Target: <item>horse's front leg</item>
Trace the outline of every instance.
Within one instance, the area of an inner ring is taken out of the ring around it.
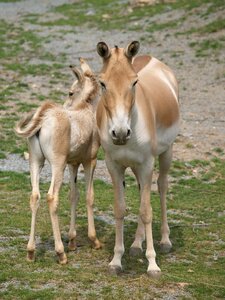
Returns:
[[[108,159],[106,159],[107,166],[112,179],[114,191],[114,211],[116,231],[115,234],[115,240],[114,255],[112,260],[109,265],[109,269],[111,274],[117,274],[122,271],[122,267],[121,260],[124,253],[123,227],[125,212],[126,214],[126,207],[124,197],[124,185],[123,185],[125,169],[117,164],[113,162]]]
[[[160,275],[160,271],[161,271],[156,262],[156,254],[154,248],[153,242],[152,227],[152,208],[150,202],[150,196],[151,186],[153,167],[153,162],[149,163],[151,164],[147,164],[143,167],[138,169],[138,175],[140,186],[140,194],[141,198],[140,209],[140,217],[143,223],[145,228],[146,238],[147,249],[146,250],[146,256],[148,260],[149,265],[148,266],[147,273],[151,276],[155,277]]]
[[[143,251],[142,244],[145,239],[145,227],[141,218],[139,214],[138,220],[138,224],[137,229],[135,235],[135,239],[130,248],[130,255],[133,256],[139,256],[141,255]],[[139,188],[140,191],[140,186],[139,182],[138,175],[136,172],[135,168],[132,168],[132,170],[134,173],[136,177]]]

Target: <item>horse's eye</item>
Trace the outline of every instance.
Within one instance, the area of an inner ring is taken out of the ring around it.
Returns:
[[[106,90],[106,86],[104,82],[100,81],[100,83],[102,90],[106,91],[104,90]]]
[[[73,96],[75,94],[73,92],[69,92],[69,96]]]

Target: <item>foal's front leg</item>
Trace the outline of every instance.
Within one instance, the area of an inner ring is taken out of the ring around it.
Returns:
[[[122,167],[106,159],[107,166],[109,171],[112,178],[114,190],[114,211],[116,227],[115,243],[114,252],[114,256],[112,260],[109,265],[109,269],[111,273],[116,274],[120,273],[122,271],[122,267],[121,260],[124,253],[123,227],[125,214],[126,212],[126,207],[124,197],[124,185],[123,187],[124,175],[125,169]]]

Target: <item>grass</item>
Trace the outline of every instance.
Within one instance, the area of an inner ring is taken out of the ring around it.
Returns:
[[[96,27],[101,30],[110,30],[114,29],[125,30],[129,29],[134,30],[143,31],[143,24],[139,25],[132,25],[134,22],[139,21],[144,18],[149,18],[155,15],[164,13],[172,10],[179,9],[185,10],[187,14],[198,8],[206,5],[208,6],[207,11],[202,15],[206,17],[220,8],[224,7],[224,3],[222,0],[210,1],[206,0],[192,1],[184,0],[173,3],[159,3],[153,6],[135,7],[129,11],[128,2],[119,2],[114,0],[106,1],[97,1],[93,0],[89,1],[85,0],[85,1],[68,4],[64,4],[54,9],[54,12],[60,13],[63,16],[53,21],[44,21],[40,23],[45,26],[62,26],[66,25],[75,26],[79,26],[86,25],[90,27]],[[179,23],[182,19],[161,24],[159,23],[152,25],[146,30],[152,31],[170,27],[175,28],[175,27],[179,28]],[[79,18],[73,17],[79,15]]]
[[[51,225],[45,197],[49,184],[41,183],[42,200],[37,223],[37,258],[35,263],[29,265],[25,260],[30,224],[29,194],[30,190],[29,173],[0,172],[1,199],[0,204],[0,299],[161,299],[166,297],[181,299],[225,299],[225,273],[224,269],[225,257],[224,245],[225,237],[224,233],[225,219],[223,206],[225,189],[224,182],[225,174],[224,149],[217,147],[213,153],[218,157],[207,161],[198,160],[187,162],[174,161],[171,171],[171,184],[168,196],[168,215],[173,245],[173,251],[166,256],[159,253],[160,229],[160,210],[158,193],[152,192],[152,203],[154,215],[154,237],[157,260],[162,270],[162,277],[158,280],[153,280],[146,275],[147,264],[145,256],[138,258],[131,258],[128,253],[136,228],[136,216],[138,212],[138,193],[135,180],[130,176],[126,176],[126,200],[128,211],[124,226],[126,252],[123,258],[124,271],[121,276],[115,277],[108,274],[108,264],[112,256],[114,244],[113,205],[113,187],[99,180],[95,180],[95,221],[98,235],[104,246],[101,251],[92,250],[87,238],[87,220],[86,216],[84,182],[80,183],[81,198],[78,208],[77,226],[79,247],[76,252],[68,252],[69,263],[65,266],[59,266],[56,261]],[[169,35],[180,33],[180,25],[192,14],[198,13],[198,17],[204,19],[205,25],[182,33],[195,41],[189,44],[199,58],[220,54],[224,46],[224,39],[214,39],[214,33],[219,34],[224,27],[224,18],[211,19],[211,14],[224,9],[224,0],[199,0],[195,1],[181,0],[175,3],[136,8],[129,12],[126,1],[89,1],[85,0],[79,3],[72,3],[56,7],[50,12],[59,14],[59,19],[40,21],[40,14],[34,14],[25,16],[15,24],[0,20],[0,58],[3,72],[0,81],[0,108],[1,112],[0,127],[0,159],[6,158],[7,153],[21,153],[27,150],[26,142],[16,137],[13,131],[15,123],[23,113],[34,109],[47,98],[62,103],[68,91],[61,86],[68,87],[69,72],[65,72],[70,54],[62,53],[58,55],[52,54],[46,46],[61,35],[61,40],[66,33],[79,32],[79,27],[91,27],[97,30],[130,30],[137,32],[144,44],[156,44],[157,34],[169,28]],[[67,250],[70,211],[68,197],[68,186],[63,184],[60,196],[59,216],[62,235]],[[164,12],[172,13],[173,10],[185,10],[185,19],[151,22],[151,16],[162,16]],[[37,81],[49,92],[33,88]],[[181,57],[184,52],[174,51],[171,57]],[[104,159],[103,149],[99,150],[98,159]],[[49,30],[49,36],[41,36],[42,31]],[[191,150],[194,146],[189,143],[185,146]],[[25,25],[33,26],[31,30],[27,30]],[[70,45],[65,45],[66,50]]]
[[[225,237],[224,230],[225,223],[224,212],[222,205],[224,192],[225,162],[215,157],[210,162],[198,161],[192,161],[187,165],[180,162],[175,162],[172,169],[172,173],[176,181],[170,189],[168,207],[168,215],[173,245],[173,251],[166,256],[159,253],[160,208],[158,195],[153,192],[152,201],[154,216],[153,232],[157,256],[157,260],[162,270],[162,277],[158,280],[153,280],[146,275],[147,262],[144,256],[137,258],[129,257],[128,250],[132,242],[136,226],[135,217],[138,211],[138,194],[136,184],[133,177],[126,176],[126,200],[129,211],[125,221],[125,242],[126,252],[123,259],[124,271],[121,276],[117,277],[108,274],[107,266],[113,253],[114,237],[114,226],[106,220],[113,218],[113,195],[111,186],[99,180],[95,181],[95,220],[98,236],[104,244],[103,249],[98,251],[91,248],[87,238],[87,223],[83,181],[79,184],[81,195],[77,213],[78,251],[68,253],[69,264],[65,266],[61,266],[56,263],[50,220],[44,195],[45,195],[49,184],[41,183],[42,200],[37,223],[37,231],[38,243],[35,263],[28,264],[25,260],[30,221],[29,199],[30,187],[28,174],[20,174],[12,172],[1,172],[0,180],[2,195],[0,209],[2,217],[0,223],[0,299],[13,299],[19,294],[21,299],[119,299],[143,299],[152,295],[147,299],[160,298],[164,295],[178,295],[179,299],[212,299],[225,297],[225,291],[224,287],[225,273],[223,266],[225,262],[224,241]],[[69,222],[68,186],[64,183],[60,195],[60,204],[59,208],[60,224],[63,240],[67,249]],[[205,176],[210,172],[210,181],[206,181]],[[198,169],[198,176],[193,172],[193,168]],[[10,218],[7,217],[10,210]]]
[[[223,40],[219,41],[215,39],[206,39],[200,42],[192,42],[188,45],[191,47],[193,47],[196,49],[195,52],[196,57],[204,57],[209,56],[213,51],[213,56],[216,57],[216,54],[225,47],[223,46],[224,42]]]

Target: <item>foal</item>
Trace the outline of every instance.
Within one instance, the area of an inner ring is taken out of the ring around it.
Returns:
[[[31,229],[29,241],[27,247],[28,252],[27,257],[30,261],[34,260],[35,244],[35,230],[36,216],[39,205],[40,196],[39,185],[39,174],[44,164],[45,158],[49,161],[52,173],[51,184],[47,196],[55,243],[55,250],[58,256],[60,264],[67,264],[67,259],[61,237],[57,213],[57,209],[59,200],[59,192],[63,179],[64,170],[67,164],[69,165],[70,177],[71,220],[69,234],[69,250],[76,250],[76,232],[75,227],[76,207],[79,196],[79,192],[77,186],[77,173],[79,165],[82,164],[84,168],[86,187],[86,196],[88,220],[88,236],[96,248],[100,248],[101,244],[97,238],[95,229],[93,211],[94,194],[93,187],[93,175],[96,164],[97,154],[100,145],[97,130],[95,118],[95,112],[99,89],[96,79],[90,68],[84,60],[80,58],[81,66],[81,71],[75,67],[71,66],[73,72],[77,79],[72,86],[69,93],[70,98],[63,106],[50,102],[46,102],[39,107],[34,114],[26,117],[19,122],[15,128],[17,135],[28,138],[30,171],[32,188],[30,200],[30,205],[32,213]]]
[[[140,190],[140,209],[138,225],[134,242],[131,247],[131,253],[135,254],[142,251],[142,243],[146,237],[147,246],[146,255],[149,263],[147,272],[154,277],[161,273],[155,259],[156,255],[153,244],[152,229],[152,210],[150,202],[150,190],[155,157],[159,156],[159,173],[158,186],[160,194],[162,217],[162,225],[161,229],[162,237],[160,244],[163,251],[168,251],[172,247],[169,237],[169,229],[167,221],[166,204],[167,178],[172,156],[172,145],[178,133],[179,127],[179,111],[177,82],[171,70],[164,64],[155,58],[145,55],[133,59],[139,49],[139,42],[133,41],[125,49],[116,47],[111,49],[103,42],[98,43],[97,48],[98,53],[103,59],[103,66],[100,76],[100,83],[102,87],[102,95],[98,104],[97,113],[97,122],[102,146],[105,152],[106,163],[111,176],[114,188],[114,210],[116,222],[116,236],[114,252],[114,256],[110,264],[110,270],[117,273],[122,270],[121,259],[124,253],[123,230],[123,225],[126,208],[124,197],[124,173],[126,168],[130,166],[136,177]]]

